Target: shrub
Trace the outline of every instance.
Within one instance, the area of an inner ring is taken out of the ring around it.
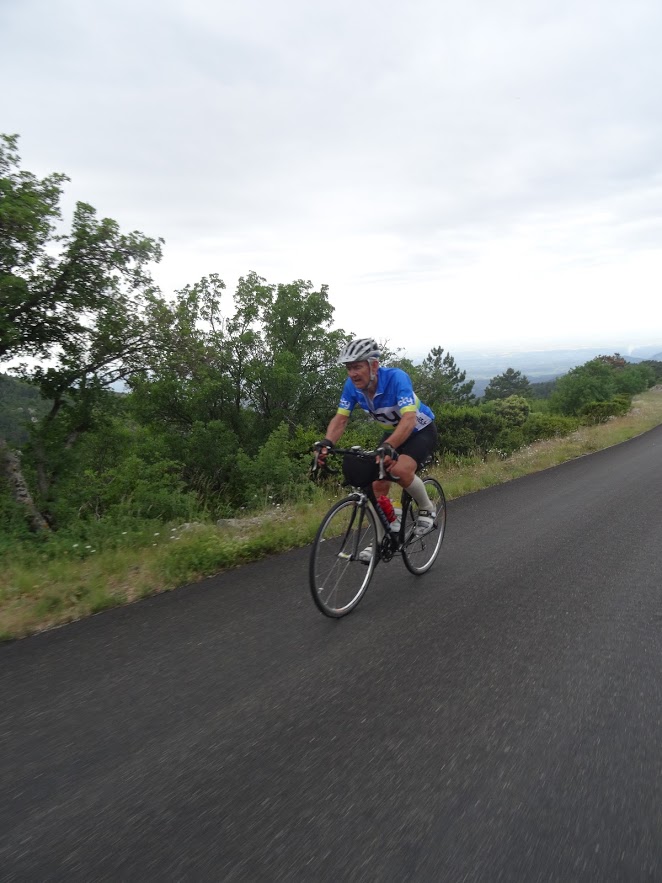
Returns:
[[[570,416],[578,416],[585,406],[597,401],[605,402],[612,399],[617,391],[615,376],[616,372],[610,365],[599,359],[595,359],[573,369],[557,380],[555,391],[550,398],[552,410]]]
[[[580,421],[574,417],[537,412],[532,412],[522,426],[522,431],[525,444],[542,439],[566,436],[578,428]]]
[[[263,506],[269,502],[279,503],[291,498],[294,485],[301,486],[307,479],[307,472],[300,458],[293,454],[288,425],[283,422],[270,436],[254,457],[248,456],[244,451],[240,451],[237,457],[237,468],[239,484],[243,498],[243,504],[247,506]]]
[[[176,459],[183,464],[182,474],[188,488],[195,491],[204,506],[216,517],[230,514],[242,501],[242,497],[237,466],[239,447],[237,435],[229,426],[217,420],[206,423],[199,421],[194,422],[187,432],[181,434]]]
[[[610,417],[624,415],[629,409],[629,401],[626,397],[620,396],[608,401],[597,401],[586,404],[581,410],[579,415],[582,423],[589,424],[596,424],[606,422]]]
[[[504,420],[505,424],[510,427],[522,426],[526,420],[531,410],[530,403],[522,396],[512,395],[505,398],[496,400],[489,406],[492,411]]]
[[[136,519],[154,518],[165,521],[181,518],[188,520],[198,508],[196,497],[193,493],[186,491],[181,477],[179,464],[169,460],[159,460],[148,462],[136,453],[132,452],[118,462],[98,468],[87,466],[61,484],[57,503],[53,505],[53,512],[61,528],[78,519],[101,519],[129,517]]]
[[[24,541],[30,541],[34,535],[30,532],[23,508],[14,501],[9,488],[4,480],[0,477],[0,559],[12,552],[15,545]]]
[[[503,457],[507,456],[522,447],[525,443],[525,438],[521,428],[517,426],[508,426],[501,431],[497,437],[495,445],[494,452]]]
[[[442,454],[446,452],[460,456],[466,456],[475,452],[484,453],[495,448],[500,434],[506,427],[505,420],[490,409],[480,406],[460,406],[446,405],[441,408],[437,416],[437,424],[439,432],[439,449]]]
[[[632,405],[632,397],[627,394],[621,393],[613,396],[613,401],[618,408],[615,415],[620,416],[628,413]]]
[[[628,364],[620,370],[615,372],[615,380],[618,393],[635,394],[644,391],[655,383],[655,372],[650,366],[641,364],[635,365]]]

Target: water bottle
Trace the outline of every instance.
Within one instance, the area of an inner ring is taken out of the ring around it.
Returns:
[[[392,502],[389,497],[383,495],[378,498],[377,502],[389,521],[390,530],[394,532],[398,532],[400,528],[400,522],[401,510],[396,510],[394,507]]]

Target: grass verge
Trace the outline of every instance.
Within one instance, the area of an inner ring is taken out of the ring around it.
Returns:
[[[15,561],[9,560],[0,577],[0,641],[22,637],[163,591],[169,590],[232,567],[311,542],[322,516],[330,504],[329,492],[320,490],[314,502],[268,512],[261,518],[221,525],[202,524],[167,526],[150,538],[157,541],[140,548],[128,537],[126,545],[80,559],[74,556],[53,560],[16,557]],[[662,388],[658,387],[637,397],[629,414],[595,426],[584,427],[567,437],[536,442],[507,458],[470,459],[443,463],[432,472],[441,482],[449,500],[478,490],[557,465],[568,460],[620,443],[662,423]]]

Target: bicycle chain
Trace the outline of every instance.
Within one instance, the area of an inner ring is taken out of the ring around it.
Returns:
[[[395,553],[395,544],[391,536],[385,534],[380,545],[380,559],[386,562],[391,560]]]

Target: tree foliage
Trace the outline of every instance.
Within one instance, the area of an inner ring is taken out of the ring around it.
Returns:
[[[646,366],[628,364],[617,355],[613,357],[601,356],[575,368],[558,379],[550,401],[552,409],[565,415],[580,415],[586,407],[594,403],[613,402],[618,394],[631,395],[645,390],[654,383],[654,373]],[[612,414],[619,413],[617,408]]]
[[[140,415],[182,428],[198,420],[226,420],[247,447],[264,440],[283,422],[293,428],[302,423],[326,419],[336,399],[343,372],[335,362],[345,332],[331,327],[333,309],[329,302],[327,286],[314,290],[311,282],[298,280],[289,284],[270,284],[253,272],[239,280],[234,297],[234,307],[223,311],[224,283],[216,274],[180,291],[172,304],[158,303],[153,311],[151,331],[154,342],[142,372],[131,380]]]
[[[161,257],[161,240],[122,231],[114,220],[99,217],[89,204],[77,203],[69,228],[63,231],[60,204],[65,175],[37,176],[20,168],[16,136],[3,136],[0,149],[0,360],[30,359],[22,374],[40,398],[27,436],[12,384],[0,382],[0,394],[11,397],[0,411],[0,426],[11,434],[0,442],[0,516],[5,530],[16,530],[18,511],[33,529],[120,524],[142,519],[190,519],[233,514],[242,509],[304,496],[312,487],[306,477],[311,445],[334,413],[345,374],[335,359],[348,334],[334,326],[328,288],[301,279],[273,284],[252,271],[240,279],[232,295],[216,273],[176,291],[172,298],[163,298],[151,279],[151,265]],[[632,365],[618,354],[596,358],[554,382],[554,394],[544,404],[535,401],[528,379],[512,368],[491,380],[482,404],[476,404],[472,382],[441,346],[433,347],[419,365],[400,357],[384,342],[382,363],[400,366],[411,375],[416,394],[436,412],[441,451],[455,456],[504,455],[533,440],[569,432],[581,422],[599,421],[626,410],[633,395],[662,379],[661,362]],[[356,414],[343,442],[373,446],[381,434],[379,426]],[[122,394],[112,389],[123,380]]]
[[[522,396],[512,395],[505,398],[499,398],[494,401],[492,407],[493,412],[502,418],[507,425],[512,426],[522,426],[526,421],[530,413],[531,409],[529,402]]]
[[[466,371],[461,371],[457,365],[453,356],[440,347],[433,347],[418,368],[417,382],[419,386],[421,399],[434,407],[444,403],[450,403],[459,405],[470,404],[475,398],[472,392],[474,384],[473,380],[466,381]]]
[[[557,377],[549,380],[531,383],[531,397],[534,399],[545,400],[550,397],[556,385]]]
[[[434,409],[444,404],[453,404],[460,405],[472,403],[476,399],[473,394],[474,380],[466,380],[466,372],[460,370],[453,356],[441,347],[433,347],[420,364],[416,365],[411,360],[403,358],[391,359],[391,365],[404,369],[410,376],[416,393],[422,401]]]
[[[20,381],[0,371],[0,437],[4,438],[10,445],[19,446],[28,440],[29,428],[48,412],[50,404],[41,397],[39,391],[31,384]]]
[[[0,314],[0,360],[26,356],[45,358],[48,364],[24,369],[24,376],[38,387],[43,398],[53,403],[32,444],[42,498],[47,498],[59,468],[60,455],[74,445],[80,434],[90,429],[103,390],[141,366],[147,342],[145,309],[157,297],[148,266],[161,258],[161,242],[135,232],[123,234],[114,220],[97,218],[94,208],[82,202],[76,204],[69,233],[57,234],[56,226],[61,217],[60,202],[65,175],[53,174],[42,179],[20,168],[16,136],[0,137],[0,293],[3,308]]]
[[[653,359],[649,359],[639,363],[643,366],[649,368],[652,373],[653,381],[653,385],[662,382],[662,361]]]
[[[492,378],[489,382],[485,390],[484,397],[485,402],[500,399],[505,399],[514,395],[530,398],[533,394],[532,388],[528,378],[519,371],[509,367],[505,372]]]
[[[116,222],[109,219],[98,220],[92,207],[80,201],[76,206],[70,232],[58,235],[56,228],[61,216],[60,201],[66,176],[54,173],[42,179],[20,168],[16,136],[2,135],[0,139],[0,295],[3,307],[0,317],[0,359],[25,355],[51,357],[55,345],[72,349],[90,338],[90,327],[98,323],[100,333],[108,336],[122,320],[123,312],[136,315],[135,298],[151,287],[148,264],[161,258],[161,241],[148,238],[137,232],[122,234]],[[105,357],[102,346],[91,358]]]

